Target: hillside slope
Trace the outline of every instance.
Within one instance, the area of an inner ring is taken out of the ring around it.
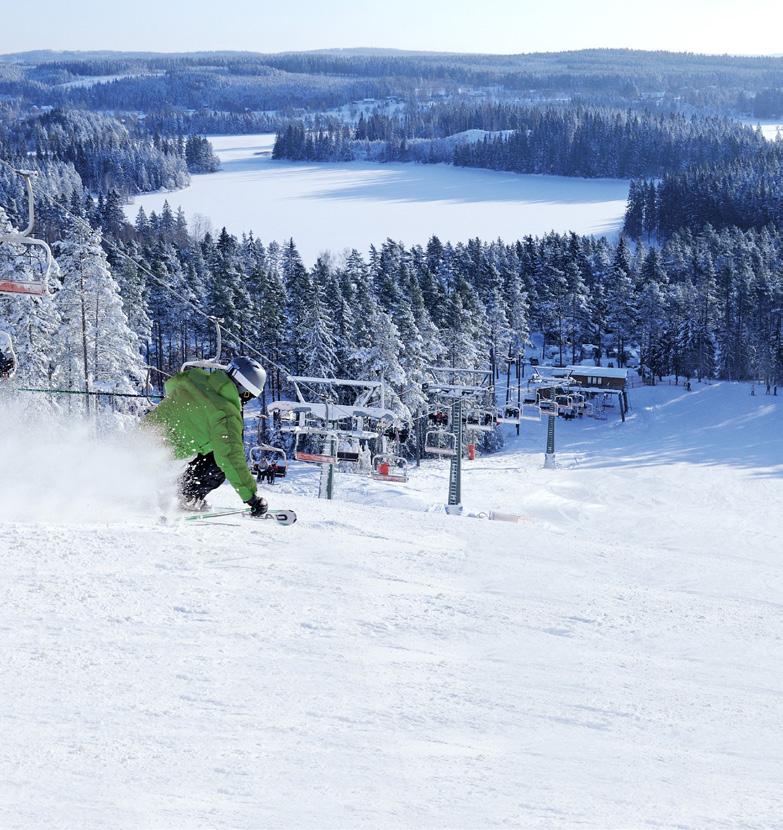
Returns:
[[[155,490],[165,487],[160,458],[131,439],[109,442],[35,427],[4,414],[0,453],[18,473],[0,479],[0,620],[6,654],[0,672],[0,827],[9,828],[491,827],[772,826],[782,813],[783,636],[780,503],[783,495],[783,399],[749,395],[747,384],[634,389],[629,421],[558,423],[558,471],[541,470],[545,426],[526,424],[502,453],[476,461],[464,474],[466,509],[515,511],[524,521],[510,524],[442,514],[446,465],[428,461],[405,486],[343,476],[335,503],[314,500],[314,471],[300,468],[274,494],[273,503],[298,510],[300,521],[290,529],[238,519],[197,526],[157,523]],[[212,501],[234,503],[226,490]]]

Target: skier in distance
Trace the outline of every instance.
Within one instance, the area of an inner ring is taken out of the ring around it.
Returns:
[[[243,440],[243,405],[261,394],[266,378],[266,372],[258,361],[248,357],[235,357],[225,370],[217,369],[209,372],[197,367],[187,368],[165,382],[165,399],[146,417],[146,422],[158,431],[178,459],[192,458],[180,480],[180,497],[182,506],[189,509],[203,509],[206,495],[228,479],[244,503],[248,505],[252,516],[259,517],[267,513],[267,501],[256,494],[256,482],[246,463]]]

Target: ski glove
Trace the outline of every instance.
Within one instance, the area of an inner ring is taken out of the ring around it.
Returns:
[[[252,517],[260,517],[267,513],[268,507],[267,501],[263,498],[255,495],[250,499],[246,503],[250,509],[250,513]]]

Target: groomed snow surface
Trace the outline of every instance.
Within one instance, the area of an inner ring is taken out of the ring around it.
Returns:
[[[338,253],[354,247],[365,255],[372,243],[379,247],[387,237],[424,245],[433,234],[454,243],[476,237],[514,242],[527,234],[540,235],[553,231],[614,235],[623,222],[629,182],[616,179],[584,179],[539,175],[522,175],[486,170],[406,163],[310,163],[271,160],[274,134],[210,137],[223,168],[217,173],[193,176],[191,186],[178,192],[144,194],[135,198],[125,213],[132,222],[140,206],[159,213],[166,199],[174,209],[181,205],[190,221],[198,214],[209,218],[217,232],[224,225],[234,234],[251,231],[264,242],[294,239],[305,262],[311,266],[322,251]]]
[[[542,470],[545,424],[524,423],[520,438],[507,426],[507,448],[466,466],[463,500],[468,511],[496,510],[521,514],[518,525],[444,514],[446,463],[427,461],[407,485],[388,485],[343,475],[334,503],[314,499],[316,471],[299,463],[269,497],[275,505],[297,509],[300,522],[289,528],[237,518],[202,525],[157,521],[159,494],[172,486],[159,452],[133,437],[111,438],[46,421],[45,430],[7,406],[1,409],[0,620],[4,647],[0,681],[0,828],[209,828],[774,827],[783,815],[783,585],[780,506],[783,495],[783,398],[750,393],[748,384],[694,384],[692,393],[669,385],[632,390],[630,420],[557,422],[558,470]],[[212,503],[237,504],[225,487]]]

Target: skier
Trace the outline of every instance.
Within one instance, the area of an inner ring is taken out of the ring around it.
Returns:
[[[271,485],[275,484],[275,478],[277,474],[277,470],[278,466],[275,460],[271,460],[266,469],[264,474],[266,478],[267,483]]]
[[[177,459],[192,458],[180,481],[181,504],[188,509],[203,509],[206,495],[221,485],[227,478],[255,518],[267,513],[267,501],[256,494],[256,482],[246,464],[243,440],[243,405],[262,392],[267,373],[255,359],[236,356],[225,370],[218,369],[208,372],[201,368],[191,367],[169,379],[165,384],[166,397],[147,417],[146,421],[161,433]]]

